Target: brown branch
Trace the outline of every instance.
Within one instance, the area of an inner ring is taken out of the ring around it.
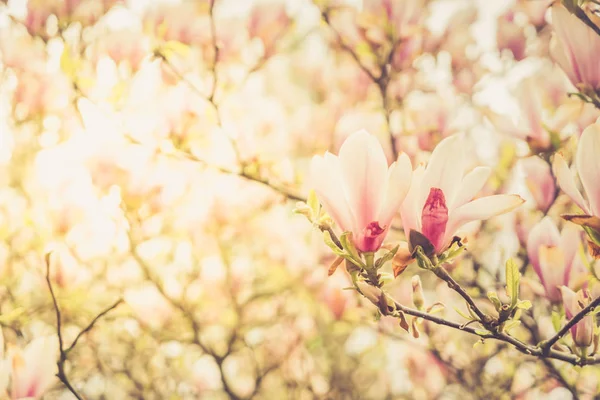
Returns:
[[[380,78],[375,75],[361,60],[357,53],[344,41],[341,35],[335,27],[331,23],[329,14],[328,10],[324,10],[320,13],[323,20],[330,28],[334,34],[337,42],[343,50],[351,56],[356,63],[359,68],[374,82],[378,82]]]
[[[101,312],[82,330],[78,334],[75,338],[70,346],[66,350],[65,348],[65,353],[68,353],[73,350],[76,345],[81,337],[91,330],[98,321],[100,319],[111,311],[119,306],[123,301],[123,299],[118,299],[117,301],[107,308]]]
[[[448,273],[443,266],[439,265],[434,268],[433,271],[438,277],[447,283],[448,287],[458,293],[467,303],[471,309],[477,316],[484,327],[488,328],[491,321],[490,317],[483,313],[475,303],[472,297],[463,289],[461,285],[456,282]]]
[[[524,354],[539,358],[548,358],[560,360],[570,364],[580,366],[600,364],[600,357],[590,357],[583,359],[575,355],[550,349],[545,355],[542,351],[541,348],[527,344],[507,334],[499,332],[485,332],[457,322],[451,321],[423,312],[404,306],[386,295],[388,299],[393,301],[393,309],[387,314],[396,317],[400,317],[400,312],[432,322],[438,325],[445,326],[477,336],[483,339],[492,339],[511,344],[515,349]],[[380,305],[370,300],[375,306],[380,307]]]
[[[64,366],[68,356],[64,350],[64,343],[62,335],[62,318],[60,309],[52,284],[50,276],[50,253],[45,255],[46,269],[46,280],[52,299],[56,315],[57,325],[57,332],[59,348],[59,357],[57,364],[58,371],[56,375],[58,378],[73,395],[79,400],[83,400],[83,398],[74,388],[66,375]]]
[[[560,339],[576,324],[582,319],[591,311],[596,307],[600,305],[600,297],[598,297],[590,303],[578,313],[571,318],[554,336],[546,341],[542,342],[540,345],[540,349],[545,353],[549,352],[551,347]]]
[[[213,52],[213,60],[211,70],[213,78],[213,82],[210,93],[208,99],[217,109],[214,99],[215,94],[218,83],[218,79],[217,68],[219,56],[219,47],[217,41],[217,36],[215,20],[214,15],[214,7],[217,0],[210,0],[209,14],[210,24],[211,37]]]
[[[350,55],[357,65],[370,79],[373,83],[377,85],[381,100],[385,120],[390,139],[391,150],[395,161],[399,155],[396,143],[396,137],[392,132],[390,119],[391,113],[388,100],[387,91],[390,78],[389,75],[389,66],[397,47],[401,44],[401,40],[392,41],[392,46],[384,62],[380,63],[379,68],[379,74],[377,77],[370,68],[362,62],[359,56],[350,45],[346,43],[337,29],[333,25],[330,19],[329,10],[322,10],[321,15],[322,19],[329,27],[334,34],[337,43],[346,53]]]

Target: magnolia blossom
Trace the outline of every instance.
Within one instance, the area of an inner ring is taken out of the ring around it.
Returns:
[[[510,10],[498,18],[498,28],[496,36],[498,48],[501,51],[506,49],[511,52],[515,60],[520,61],[526,57],[526,45],[527,39],[525,33],[524,27],[517,25],[514,20],[514,12]]]
[[[553,163],[554,174],[560,187],[583,211],[585,215],[565,216],[565,218],[583,226],[589,234],[600,232],[600,157],[600,120],[584,130],[579,142],[575,161],[576,167],[584,190],[587,195],[587,202],[577,187],[568,165],[560,154],[556,154]],[[598,246],[597,239],[590,235],[590,245],[596,256]]]
[[[547,211],[554,201],[556,193],[556,184],[549,165],[539,157],[535,156],[521,160],[521,165],[525,171],[526,179],[525,177],[526,184],[534,199],[537,205],[537,208],[545,212]]]
[[[569,224],[560,232],[550,217],[545,217],[530,232],[527,242],[527,252],[529,259],[545,290],[546,296],[551,302],[560,302],[561,298],[559,287],[563,286],[574,287],[581,284],[588,271],[578,253],[581,243],[581,233],[574,225]]]
[[[513,94],[517,100],[520,112],[513,116],[502,115],[486,110],[486,116],[495,127],[502,133],[527,141],[530,147],[536,151],[546,151],[552,148],[552,138],[549,130],[561,133],[569,121],[558,117],[556,113],[556,102],[562,100],[564,96],[563,85],[553,79],[549,83],[547,78],[542,82],[538,76],[531,76],[522,80]]]
[[[589,88],[596,91],[600,90],[600,35],[571,13],[559,2],[555,2],[552,8],[552,23],[556,35],[551,48],[552,55],[574,85],[580,89]]]
[[[401,207],[401,216],[406,234],[409,238],[411,230],[419,231],[434,245],[437,254],[443,252],[450,244],[458,229],[469,222],[486,219],[513,210],[525,201],[518,195],[495,195],[472,200],[483,187],[491,172],[490,167],[477,167],[464,176],[465,168],[464,144],[460,136],[456,135],[444,139],[434,150],[426,168],[421,166],[414,172],[410,189]]]
[[[410,186],[412,168],[408,155],[402,154],[397,161],[388,167],[385,154],[377,139],[364,130],[360,130],[348,137],[341,147],[338,157],[328,152],[323,156],[314,156],[311,163],[311,183],[324,208],[343,231],[352,231],[355,246],[362,252],[372,252],[379,249],[387,233],[391,223]]]
[[[11,399],[15,400],[20,399],[39,399],[55,380],[56,366],[56,344],[57,342],[55,337],[41,337],[34,340],[27,345],[23,351],[17,349],[12,356],[11,381]]]
[[[576,345],[580,347],[587,347],[591,345],[593,339],[594,327],[594,316],[590,315],[586,315],[581,321],[577,323],[570,329],[573,340]],[[575,292],[564,286],[560,288],[562,294],[563,302],[567,319],[571,319],[575,315],[583,309],[583,304],[586,304],[589,300],[586,296],[583,291]]]

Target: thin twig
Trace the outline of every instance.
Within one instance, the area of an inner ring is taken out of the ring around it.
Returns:
[[[596,307],[600,305],[600,296],[599,296],[568,321],[553,337],[544,342],[540,345],[540,349],[545,353],[549,352],[550,348],[559,340],[576,324],[582,319],[591,311]]]
[[[74,349],[80,338],[92,329],[96,323],[100,319],[111,311],[119,306],[123,301],[123,299],[118,299],[117,301],[107,308],[101,312],[82,330],[78,334],[75,338],[70,346],[64,350],[66,354]]]
[[[393,301],[394,310],[388,314],[396,317],[400,317],[399,311],[405,314],[417,317],[437,324],[438,325],[445,326],[477,336],[483,339],[492,339],[511,344],[516,349],[521,353],[539,358],[550,358],[560,360],[571,364],[580,366],[600,364],[600,357],[590,357],[583,359],[575,355],[553,350],[549,350],[546,355],[542,352],[541,348],[527,344],[505,333],[497,332],[485,332],[475,328],[439,317],[404,306],[396,301],[387,296],[388,299]],[[375,306],[381,306],[370,300]]]
[[[65,372],[64,366],[68,356],[64,350],[64,343],[62,335],[62,320],[60,308],[53,288],[50,276],[50,253],[48,253],[45,258],[46,266],[46,280],[52,299],[55,310],[57,322],[57,330],[59,349],[59,358],[57,362],[58,371],[56,375],[58,378],[78,400],[83,400],[83,398],[74,388],[70,382]]]

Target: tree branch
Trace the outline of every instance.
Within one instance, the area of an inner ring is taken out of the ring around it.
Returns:
[[[551,347],[561,338],[576,324],[582,319],[584,318],[586,314],[593,310],[595,307],[600,305],[600,297],[598,297],[589,304],[578,313],[571,318],[554,336],[546,341],[542,342],[540,345],[540,349],[545,353],[549,352]]]

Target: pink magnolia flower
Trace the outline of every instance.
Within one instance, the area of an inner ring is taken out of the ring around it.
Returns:
[[[546,212],[553,203],[556,195],[556,186],[554,178],[552,175],[550,166],[544,160],[536,156],[521,159],[521,165],[523,168],[526,176],[525,178],[526,184],[534,199],[539,210]]]
[[[15,400],[20,399],[39,399],[55,380],[56,366],[56,337],[40,337],[29,343],[22,352],[18,350],[12,355],[11,384],[11,399]]]
[[[575,161],[576,167],[584,190],[587,195],[587,202],[577,187],[568,165],[560,153],[555,155],[553,162],[553,170],[560,188],[582,209],[585,214],[564,216],[564,218],[584,227],[590,238],[590,247],[594,256],[600,255],[599,239],[600,231],[600,159],[598,155],[600,151],[600,120],[585,129],[579,141]]]
[[[262,42],[264,46],[264,50],[266,54],[272,53],[278,39],[286,30],[291,22],[285,8],[284,4],[260,3],[254,6],[250,14],[247,27],[250,38],[259,38]]]
[[[387,233],[392,221],[410,186],[412,168],[408,155],[402,154],[397,161],[388,167],[385,154],[377,139],[364,130],[360,130],[348,137],[341,147],[338,157],[328,152],[323,156],[313,156],[310,171],[312,185],[325,210],[342,230],[352,232],[355,246],[362,252],[373,252],[379,249]]]
[[[401,216],[406,234],[409,238],[411,230],[419,231],[434,245],[437,254],[442,253],[450,244],[458,229],[469,222],[486,219],[513,210],[525,201],[518,195],[495,195],[472,200],[482,188],[492,172],[489,167],[476,167],[464,177],[464,144],[460,136],[456,135],[444,139],[434,150],[426,168],[420,166],[414,173],[409,192],[401,206]]]
[[[507,50],[511,53],[516,61],[520,61],[526,57],[526,42],[527,40],[524,27],[517,24],[514,20],[514,11],[510,10],[498,18],[498,26],[496,36],[498,48],[500,51]]]
[[[514,93],[519,106],[520,112],[514,116],[501,115],[490,111],[486,112],[486,116],[490,121],[500,132],[526,141],[535,152],[548,151],[553,145],[549,129],[556,132],[561,132],[569,121],[562,118],[557,118],[555,114],[556,101],[564,100],[564,85],[555,79],[542,81],[539,76],[531,76],[522,80]],[[546,74],[552,74],[549,70]]]
[[[578,18],[572,14],[559,2],[555,2],[552,8],[552,23],[556,35],[551,45],[551,55],[564,71],[572,83],[579,89],[584,89],[588,88],[596,91],[600,90],[600,36]]]
[[[545,15],[549,6],[554,0],[538,0],[534,1],[528,0],[518,0],[516,5],[517,9],[523,11],[527,16],[530,22],[535,26],[538,31],[545,25]]]
[[[561,298],[559,287],[563,286],[574,287],[581,284],[582,278],[587,275],[587,269],[578,253],[581,243],[581,232],[571,223],[564,227],[561,234],[550,217],[545,217],[531,230],[527,242],[527,252],[529,259],[545,290],[547,298],[553,302],[560,302]]]
[[[570,329],[573,340],[576,345],[580,347],[587,347],[591,345],[593,339],[594,323],[594,317],[591,315],[587,315]],[[575,292],[564,286],[560,288],[562,294],[563,304],[567,319],[570,319],[584,308],[582,305],[587,303],[589,300],[583,291]]]

